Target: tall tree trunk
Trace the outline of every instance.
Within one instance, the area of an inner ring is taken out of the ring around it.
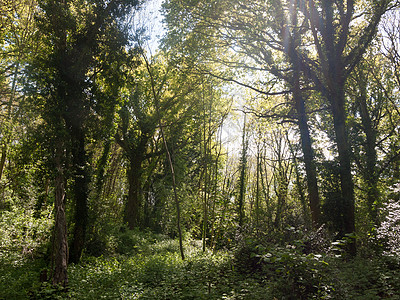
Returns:
[[[7,144],[4,144],[1,151],[0,164],[0,180],[1,180],[3,172],[5,165],[6,158],[7,152]]]
[[[202,249],[204,253],[206,249],[206,243],[208,228],[208,221],[209,217],[208,210],[209,202],[208,204],[209,194],[209,180],[210,176],[208,168],[209,168],[209,161],[208,150],[209,140],[207,135],[206,124],[206,109],[204,101],[204,90],[203,93],[203,137],[203,167],[204,176],[203,193],[203,209],[202,244]]]
[[[358,98],[358,100],[360,107],[360,114],[364,132],[366,136],[365,146],[366,164],[365,169],[363,173],[365,182],[367,186],[367,203],[371,219],[375,224],[378,222],[377,217],[377,210],[379,202],[379,195],[378,182],[379,178],[376,167],[377,163],[376,140],[377,133],[374,127],[373,127],[366,100],[367,99],[366,90],[366,86],[367,84],[365,76],[361,75],[362,77],[359,82],[360,86],[361,93]]]
[[[145,60],[147,70],[150,76],[151,82],[152,93],[158,119],[160,131],[164,146],[166,151],[172,177],[173,190],[177,216],[177,225],[179,240],[180,252],[182,260],[186,259],[185,258],[183,246],[183,240],[181,226],[181,216],[180,205],[178,196],[177,191],[176,180],[174,167],[171,156],[164,132],[164,127],[162,122],[162,118],[160,112],[160,105],[158,95],[156,91],[156,85],[151,68],[151,66],[146,56],[147,55],[143,55],[143,59]]]
[[[293,37],[287,45],[287,50],[288,58],[293,68],[293,76],[291,84],[294,104],[297,114],[297,122],[299,127],[301,143],[306,174],[308,195],[312,221],[312,225],[317,228],[320,224],[320,201],[317,180],[317,175],[312,146],[312,142],[308,125],[308,118],[304,98],[302,94],[300,83],[300,59],[297,54],[297,50],[300,39],[298,30],[296,29],[293,33]],[[292,25],[295,29],[298,25],[296,5],[294,5],[291,10],[293,14],[291,18]]]
[[[344,224],[343,232],[347,234],[355,233],[355,204],[353,180],[351,172],[351,152],[346,126],[346,116],[344,91],[338,85],[336,92],[331,94],[331,106],[334,124],[334,129],[338,153],[341,185],[341,193],[344,206],[342,210],[343,214]],[[356,247],[355,242],[349,242],[349,253],[354,255],[356,251]]]
[[[4,121],[1,127],[1,131],[2,129],[4,136],[5,134],[4,140],[4,144],[2,147],[0,161],[0,182],[1,180],[5,164],[7,154],[8,144],[10,142],[11,134],[9,130],[5,128],[6,126],[9,127],[9,122],[11,122],[12,104],[14,102],[15,98],[16,90],[17,78],[19,70],[19,62],[17,62],[15,66],[14,74],[11,89],[11,94],[7,104],[7,113],[5,123],[6,123],[4,127],[4,123]]]
[[[260,207],[259,203],[260,197],[260,170],[261,166],[260,155],[260,141],[257,141],[257,147],[256,166],[256,186],[255,205],[256,206],[255,209],[256,227],[257,233],[258,235],[259,227],[259,221]]]
[[[59,285],[66,287],[68,283],[67,269],[68,257],[67,228],[65,212],[65,192],[64,181],[63,158],[64,148],[62,142],[58,140],[56,147],[55,159],[56,171],[57,171],[55,181],[55,219],[54,254],[54,258],[55,266],[53,274],[53,285]]]
[[[268,170],[266,162],[266,142],[264,139],[263,146],[263,154],[260,159],[260,165],[261,163],[260,170],[261,186],[265,201],[266,209],[267,227],[269,228],[273,222],[272,221],[272,217],[271,198],[270,191],[272,176],[269,182],[268,178],[268,174],[267,170]],[[265,174],[263,173],[263,169],[265,169]]]
[[[70,262],[74,263],[78,263],[85,245],[86,239],[86,233],[88,222],[88,189],[89,177],[87,167],[87,157],[85,149],[85,137],[82,128],[74,128],[71,130],[72,142],[74,177],[74,189],[75,211],[74,220],[75,224],[73,233],[73,237],[71,245]]]
[[[312,222],[310,219],[309,212],[307,209],[307,203],[303,187],[302,188],[301,177],[299,167],[295,151],[294,152],[293,146],[290,142],[287,134],[287,142],[289,145],[293,160],[294,167],[296,179],[296,184],[299,195],[300,200],[302,207],[304,218],[305,224],[307,228],[309,228]]]
[[[295,104],[298,116],[298,124],[299,128],[305,169],[306,173],[307,185],[308,194],[313,226],[318,227],[320,223],[320,201],[318,189],[317,179],[317,175],[312,146],[312,142],[307,121],[307,115],[305,109],[305,105],[303,97],[300,96],[298,90],[294,95]],[[297,90],[297,87],[294,88]]]
[[[248,142],[246,138],[246,113],[244,116],[244,122],[242,136],[242,148],[241,159],[239,169],[240,167],[239,184],[239,189],[237,203],[238,224],[240,228],[243,226],[244,218],[245,195],[246,185],[246,178],[247,158]]]

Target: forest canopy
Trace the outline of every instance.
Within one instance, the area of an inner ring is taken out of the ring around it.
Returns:
[[[392,0],[271,0],[265,1],[221,0],[0,0],[0,274],[0,299],[98,299],[102,296],[112,299],[325,299],[382,298],[399,297],[400,251],[400,2]]]

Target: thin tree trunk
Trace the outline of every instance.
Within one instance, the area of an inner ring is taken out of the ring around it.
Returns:
[[[0,180],[1,180],[5,164],[7,152],[7,144],[6,144],[4,145],[3,145],[1,153],[0,164]]]
[[[159,101],[158,96],[156,90],[155,82],[150,66],[149,62],[146,56],[143,53],[143,57],[145,61],[147,70],[150,76],[153,98],[159,123],[160,131],[162,137],[168,160],[172,177],[173,189],[175,203],[176,207],[177,217],[177,226],[179,238],[179,242],[181,257],[183,261],[185,259],[183,245],[181,225],[180,207],[179,200],[177,192],[176,183],[175,173],[173,164],[171,156],[166,140],[164,132],[164,128],[161,117],[159,109]]]
[[[256,207],[256,229],[258,234],[259,228],[259,219],[260,207],[259,203],[260,193],[260,169],[261,165],[260,158],[260,144],[258,140],[257,143],[257,148],[256,167],[256,199],[255,203]]]
[[[311,139],[309,129],[307,123],[307,118],[304,106],[304,101],[300,96],[299,99],[296,99],[296,105],[299,117],[298,123],[300,132],[302,149],[307,182],[307,186],[309,201],[310,210],[311,210],[312,223],[314,227],[318,227],[320,224],[320,202],[317,181],[317,175],[313,152]]]
[[[14,102],[15,98],[16,89],[17,77],[19,70],[19,62],[17,62],[15,68],[12,84],[11,90],[11,94],[7,105],[7,112],[6,126],[10,126],[7,123],[11,121],[12,103]],[[7,154],[8,144],[10,141],[10,134],[9,130],[5,129],[4,122],[1,130],[4,130],[3,133],[5,136],[4,140],[5,142],[3,146],[1,151],[0,166],[0,182],[1,180],[5,164]]]
[[[206,132],[206,110],[204,100],[204,89],[203,92],[203,146],[204,160],[203,164],[204,174],[203,197],[203,215],[202,238],[202,249],[204,253],[206,249],[206,242],[208,226],[208,185],[209,181],[208,162],[208,140]]]
[[[238,223],[240,229],[243,225],[244,217],[245,195],[246,183],[246,178],[247,156],[247,150],[246,127],[246,113],[244,116],[244,121],[242,137],[242,149],[240,166],[239,189],[238,197],[237,201],[237,205]]]
[[[270,194],[270,188],[271,184],[268,181],[268,175],[266,161],[266,155],[265,140],[263,148],[264,152],[263,155],[260,160],[261,165],[260,170],[261,185],[264,196],[266,207],[267,227],[269,227],[272,223],[272,214]],[[265,174],[263,174],[263,165],[265,170]],[[264,159],[264,163],[262,163],[263,161]],[[264,180],[265,177],[265,182]]]
[[[299,167],[293,146],[290,142],[287,135],[287,141],[289,145],[290,149],[292,155],[296,178],[296,184],[298,191],[303,212],[305,224],[307,228],[309,228],[311,223],[310,217],[309,216],[309,212],[307,209],[307,203],[304,191],[301,182],[301,178],[300,174]]]

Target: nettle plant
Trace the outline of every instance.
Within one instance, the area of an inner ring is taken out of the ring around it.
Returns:
[[[400,257],[400,200],[389,200],[386,204],[383,210],[386,216],[384,220],[381,224],[377,231],[377,237],[386,241],[387,245],[387,249],[384,253],[387,255],[390,255]],[[398,184],[393,190],[396,194],[400,194],[400,184]]]

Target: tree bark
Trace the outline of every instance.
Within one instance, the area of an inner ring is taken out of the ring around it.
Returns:
[[[142,161],[137,158],[131,158],[129,168],[127,172],[128,178],[128,186],[129,184],[128,195],[125,210],[125,215],[124,217],[129,229],[132,230],[140,225],[140,214],[141,192],[141,188],[142,166]]]
[[[318,227],[320,223],[320,201],[317,180],[317,175],[312,146],[312,142],[308,125],[308,120],[306,111],[304,98],[302,97],[300,87],[300,78],[298,61],[297,61],[294,51],[289,55],[291,58],[294,71],[293,82],[292,86],[293,90],[293,99],[295,104],[295,108],[297,112],[298,123],[300,134],[301,144],[307,180],[307,187],[313,227]]]
[[[355,232],[355,205],[353,179],[351,172],[351,152],[346,126],[346,119],[347,119],[344,102],[345,100],[343,88],[342,90],[339,85],[336,93],[332,93],[330,100],[334,124],[334,128],[338,153],[341,184],[341,192],[344,206],[342,212],[343,212],[344,226],[344,233],[350,234]],[[350,243],[349,248],[350,254],[355,254],[356,249],[355,247],[355,243]]]
[[[246,136],[246,113],[244,116],[244,120],[242,136],[242,148],[241,159],[239,167],[239,173],[240,171],[239,180],[239,187],[237,203],[238,224],[240,229],[243,225],[245,214],[244,210],[245,204],[246,184],[247,158],[248,142]]]
[[[311,213],[313,227],[318,227],[320,224],[320,201],[317,180],[317,175],[312,146],[311,138],[307,122],[307,118],[305,110],[304,100],[300,97],[295,100],[296,104],[296,108],[298,113],[298,122],[301,140],[301,145],[302,149],[307,182],[307,188],[309,200],[309,204]]]
[[[0,162],[0,180],[1,180],[5,164],[6,157],[7,153],[7,144],[3,145],[1,153]]]
[[[360,109],[360,114],[364,132],[366,137],[365,144],[366,165],[364,172],[364,179],[367,186],[367,203],[371,220],[376,223],[378,222],[377,217],[377,211],[379,200],[378,177],[376,165],[377,165],[376,138],[377,134],[375,129],[372,124],[371,118],[368,110],[368,106],[366,101],[367,97],[366,92],[366,85],[367,83],[364,75],[360,80],[360,89],[361,93],[358,98]]]
[[[75,224],[73,233],[73,237],[71,247],[70,262],[75,263],[79,263],[86,240],[86,233],[88,222],[88,187],[89,177],[87,169],[87,157],[85,149],[85,138],[83,130],[79,128],[74,128],[71,130],[72,142],[74,177],[74,189],[75,211],[74,220]]]
[[[289,42],[285,44],[288,57],[293,69],[293,73],[290,84],[291,84],[294,106],[297,113],[297,122],[299,127],[301,143],[306,174],[307,188],[313,228],[320,226],[320,201],[317,180],[317,175],[312,146],[312,142],[308,125],[308,118],[306,109],[304,96],[302,94],[300,82],[300,58],[298,57],[297,50],[300,45],[300,33],[298,32],[297,5],[296,1],[291,4],[291,10],[292,14],[290,19],[293,29],[292,36],[289,38]]]
[[[19,70],[19,62],[17,62],[15,67],[15,71],[14,71],[10,97],[7,104],[7,118],[5,122],[7,127],[9,127],[8,122],[11,122],[12,104],[14,102],[15,98],[16,90],[17,78]],[[6,157],[7,156],[8,144],[9,143],[11,138],[11,134],[8,129],[6,129],[3,122],[2,126],[3,134],[5,135],[4,142],[5,142],[3,146],[1,151],[0,166],[0,182],[2,177],[2,176],[5,165]]]
[[[54,254],[54,258],[55,266],[53,274],[53,285],[59,285],[66,287],[68,283],[67,267],[68,259],[67,227],[65,212],[65,199],[64,174],[62,162],[63,152],[64,152],[63,143],[59,141],[56,147],[56,151],[55,162],[57,171],[55,181],[55,219]]]

